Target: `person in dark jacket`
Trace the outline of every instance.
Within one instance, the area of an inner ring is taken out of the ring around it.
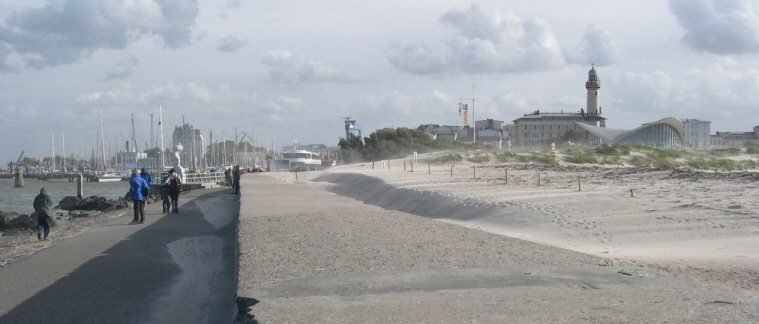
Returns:
[[[150,192],[151,187],[152,189],[152,178],[147,167],[143,167],[141,171],[141,176],[146,182],[148,187],[147,188],[143,193],[146,199],[145,200],[147,205],[147,197],[148,199]]]
[[[171,210],[170,193],[170,188],[168,182],[167,184],[165,180],[160,184],[159,189],[160,195],[162,200],[163,208],[163,213],[165,214],[170,212]]]
[[[241,171],[239,165],[236,165],[233,170],[232,172],[233,182],[233,186],[234,194],[239,194],[240,188],[240,183]]]
[[[50,196],[46,194],[45,189],[41,187],[40,194],[36,196],[33,202],[33,206],[37,217],[38,227],[38,240],[47,240],[49,235],[50,229],[50,222],[54,216],[53,209],[53,202]]]
[[[134,216],[133,221],[129,224],[140,224],[144,223],[145,213],[145,200],[146,198],[144,194],[145,190],[149,188],[146,181],[140,176],[140,170],[136,168],[132,170],[132,176],[130,179],[130,187],[129,194],[133,201],[134,207]]]
[[[178,213],[178,201],[179,193],[181,190],[181,179],[177,174],[174,169],[170,169],[168,178],[164,182],[169,188],[169,192],[171,203],[172,213]]]

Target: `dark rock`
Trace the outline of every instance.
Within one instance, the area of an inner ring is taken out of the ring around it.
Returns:
[[[37,221],[32,219],[30,215],[22,214],[17,216],[9,222],[10,227],[19,229],[26,228],[35,229],[37,226]]]
[[[71,196],[65,196],[59,203],[59,208],[68,211],[78,209],[78,205],[80,201],[77,197]]]
[[[106,198],[98,196],[92,196],[82,200],[78,205],[77,209],[82,210],[101,210],[106,206],[104,206],[106,202]]]
[[[10,224],[12,220],[18,216],[18,214],[13,212],[0,212],[0,229],[9,229],[13,228]]]

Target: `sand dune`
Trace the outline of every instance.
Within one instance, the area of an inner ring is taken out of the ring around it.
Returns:
[[[373,171],[371,163],[349,165],[333,168],[316,180],[331,182],[330,190],[386,208],[403,211],[465,226],[603,257],[611,264],[640,266],[659,269],[752,294],[759,295],[759,177],[751,174],[692,174],[645,170],[633,168],[573,167],[548,167],[525,164],[477,164],[465,162],[456,164],[451,177],[449,164],[432,164],[420,163],[412,173],[410,163],[404,172],[402,160],[391,161],[391,169],[381,169],[377,163]],[[582,192],[578,187],[578,178],[582,185]],[[504,179],[508,169],[508,184]],[[314,182],[323,187],[324,182]]]

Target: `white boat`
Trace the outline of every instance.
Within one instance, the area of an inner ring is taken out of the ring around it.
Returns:
[[[305,150],[296,150],[283,153],[282,158],[288,162],[289,169],[292,171],[312,171],[321,170],[322,165],[322,161],[319,155],[316,153]]]
[[[97,175],[96,180],[98,182],[115,182],[122,181],[122,176],[118,174],[114,173],[106,173],[101,175]]]

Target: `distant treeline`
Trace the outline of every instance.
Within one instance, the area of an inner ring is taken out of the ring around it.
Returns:
[[[416,152],[420,153],[453,148],[461,145],[450,140],[442,139],[434,140],[430,137],[422,132],[413,129],[405,128],[385,128],[376,131],[363,139],[352,135],[347,139],[340,139],[339,145],[341,156],[344,162],[349,163],[364,161],[374,161],[401,157]]]

